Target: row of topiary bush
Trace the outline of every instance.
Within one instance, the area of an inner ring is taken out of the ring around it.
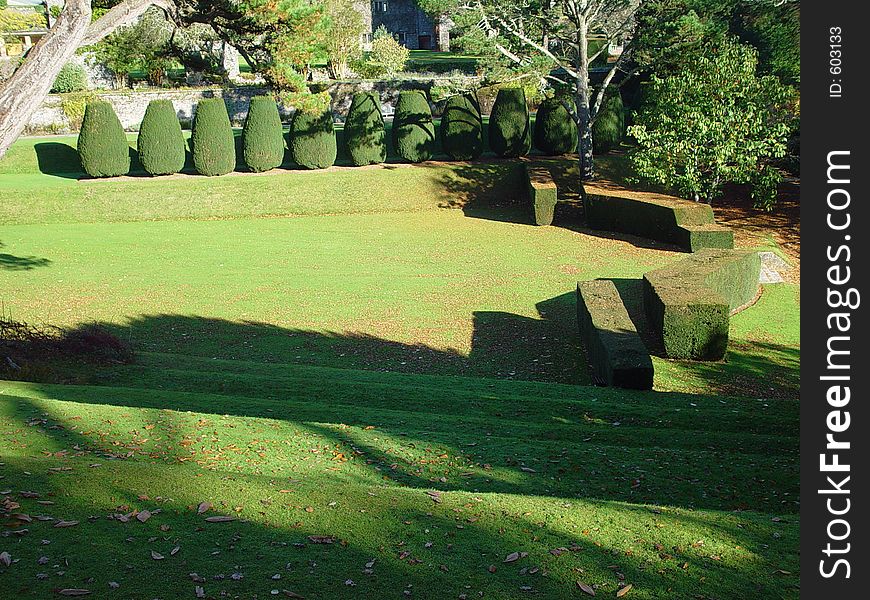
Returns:
[[[519,87],[499,90],[489,121],[489,143],[491,150],[501,157],[518,157],[529,153],[533,144],[545,155],[559,155],[573,152],[576,146],[577,128],[566,107],[556,99],[548,100],[539,109],[533,133],[524,92]],[[93,177],[110,177],[126,174],[130,167],[129,147],[123,129],[110,104],[96,100],[86,107],[78,144],[83,169]],[[137,145],[142,168],[151,175],[173,174],[182,170],[186,157],[185,139],[171,100],[154,100],[149,104],[140,128]],[[191,139],[193,163],[197,172],[204,175],[222,175],[233,171],[236,165],[235,139],[224,101],[218,97],[200,101],[194,118]],[[392,145],[401,159],[414,163],[430,160],[437,150],[435,125],[427,97],[420,91],[400,92],[396,106],[392,131]],[[277,105],[271,97],[261,96],[252,99],[242,134],[242,153],[245,164],[255,173],[279,167],[284,160],[284,135]],[[359,166],[386,162],[387,154],[387,136],[378,96],[371,92],[360,92],[353,97],[344,128],[344,138],[352,165]],[[468,92],[447,99],[440,125],[440,137],[444,152],[455,160],[472,160],[483,154],[483,120],[476,96]],[[332,113],[326,111],[315,115],[298,110],[291,121],[287,144],[293,161],[301,167],[311,169],[326,168],[334,164],[338,151]]]

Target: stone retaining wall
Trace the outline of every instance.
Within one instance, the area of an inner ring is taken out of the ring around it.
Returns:
[[[131,131],[138,129],[149,102],[155,99],[168,99],[172,101],[184,128],[190,126],[197,103],[204,98],[223,97],[226,101],[231,120],[237,126],[242,125],[246,117],[251,97],[269,92],[267,88],[260,86],[241,86],[227,89],[211,88],[136,91],[130,90],[92,92],[112,104],[124,128]],[[381,98],[383,113],[387,116],[392,115],[400,91],[414,89],[430,90],[433,86],[458,85],[466,84],[472,88],[476,79],[472,77],[459,79],[455,78],[397,81],[369,81],[335,82],[328,84],[328,90],[332,98],[332,111],[338,121],[343,121],[349,108],[353,94],[358,91],[377,91]],[[74,128],[63,109],[63,98],[59,95],[49,95],[40,107],[32,116],[25,131],[29,134],[73,132]],[[293,112],[292,106],[279,106],[283,121],[288,121]],[[433,103],[433,112],[439,114],[439,106]]]

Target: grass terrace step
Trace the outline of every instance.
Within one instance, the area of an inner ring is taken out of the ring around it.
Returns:
[[[535,223],[540,226],[547,226],[552,224],[556,204],[558,200],[558,192],[556,184],[549,169],[541,166],[526,165],[526,174],[528,179],[529,193],[534,210]]]
[[[611,280],[579,281],[577,288],[577,306],[580,334],[594,373],[609,386],[637,389],[651,389],[653,384],[653,366],[650,356],[626,310],[615,284]]]
[[[728,345],[730,314],[736,309],[752,301],[757,294],[760,265],[758,252],[743,250],[705,249],[669,266],[644,274],[644,304],[650,323],[661,336],[666,355],[673,359],[719,360],[724,357]]]
[[[733,248],[733,233],[728,229],[715,224],[712,208],[708,205],[658,193],[632,191],[616,187],[605,187],[587,183],[584,187],[585,209],[589,226],[596,229],[627,233],[678,245],[686,251],[695,252],[704,247]]]

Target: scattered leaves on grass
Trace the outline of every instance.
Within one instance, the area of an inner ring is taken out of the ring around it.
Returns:
[[[441,496],[441,492],[437,491],[427,491],[426,494],[436,503],[441,503],[442,501]]]
[[[632,584],[628,584],[616,591],[616,597],[619,598],[623,597],[633,588]]]

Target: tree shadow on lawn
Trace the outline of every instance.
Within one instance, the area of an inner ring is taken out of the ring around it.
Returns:
[[[655,513],[647,508],[595,501],[574,506],[555,499],[531,506],[520,497],[481,497],[472,493],[445,494],[438,504],[422,491],[383,486],[353,489],[329,481],[330,475],[293,485],[292,495],[278,496],[275,478],[198,469],[138,459],[109,460],[91,448],[90,439],[61,424],[47,422],[38,430],[55,438],[59,448],[79,447],[78,455],[6,461],[0,468],[5,480],[40,496],[28,499],[16,491],[3,497],[22,506],[15,512],[50,515],[50,520],[25,523],[5,519],[17,577],[0,577],[0,589],[16,597],[46,597],[59,588],[106,590],[109,581],[117,581],[123,594],[142,593],[141,597],[192,597],[194,585],[201,585],[208,596],[260,597],[271,589],[288,590],[307,598],[400,597],[404,590],[415,598],[450,598],[465,594],[508,599],[526,593],[554,599],[576,597],[578,578],[606,593],[615,593],[622,577],[648,598],[670,597],[674,587],[722,597],[779,596],[789,580],[751,576],[765,567],[745,558],[772,554],[777,567],[797,572],[796,552],[766,546],[778,531],[787,531],[788,546],[794,543],[796,526],[771,524],[765,516],[702,515],[667,509]],[[673,542],[699,538],[715,548],[746,548],[734,561],[710,559],[711,549]],[[132,517],[127,523],[108,517],[135,510],[155,513],[143,523]],[[248,499],[259,498],[261,503],[235,512],[240,484]],[[204,518],[222,514],[236,516],[232,522],[208,523]],[[39,564],[39,556],[49,556],[49,564],[63,563],[62,572]],[[510,552],[529,552],[512,564],[503,562]],[[196,506],[207,500],[214,507],[199,515]],[[55,528],[59,519],[79,522],[73,527]],[[323,536],[333,543],[313,543],[308,536]],[[198,573],[205,581],[194,582],[190,573]],[[48,578],[36,578],[37,571],[49,572]],[[100,468],[86,468],[88,462],[102,463]],[[25,528],[30,534],[13,537]],[[190,485],[194,473],[202,478]],[[50,506],[36,504],[50,499]]]
[[[0,270],[17,271],[27,271],[42,267],[48,266],[53,262],[49,259],[32,256],[16,256],[11,254],[0,252]],[[0,241],[0,250],[6,246]]]
[[[39,142],[34,145],[39,170],[44,174],[70,179],[80,179],[86,176],[83,171],[79,156],[76,148],[68,144],[59,142]]]

